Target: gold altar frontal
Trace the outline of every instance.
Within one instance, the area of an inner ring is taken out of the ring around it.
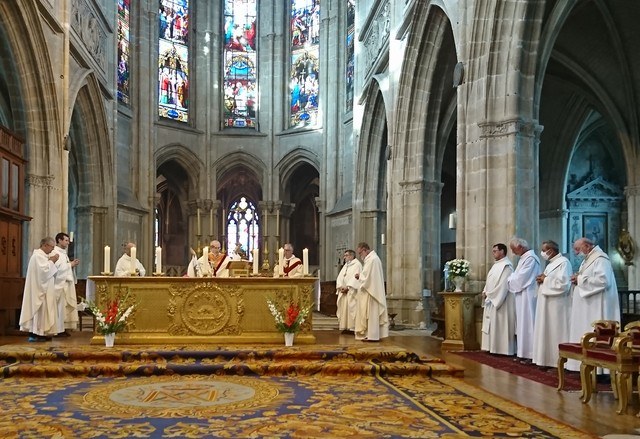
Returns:
[[[313,309],[314,299],[314,284],[318,278],[310,277],[289,279],[264,277],[224,278],[133,277],[92,276],[88,278],[95,283],[95,300],[98,307],[104,310],[110,301],[128,294],[129,301],[136,305],[129,318],[126,331],[117,334],[116,344],[257,344],[268,343],[283,344],[283,334],[275,328],[275,321],[267,305],[267,298],[271,299],[284,311],[291,302]],[[312,312],[310,312],[295,340],[299,344],[312,344],[317,341],[312,332]],[[104,337],[96,332],[91,340],[91,344],[104,344]]]

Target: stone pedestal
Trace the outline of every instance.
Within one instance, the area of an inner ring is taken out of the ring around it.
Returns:
[[[445,337],[441,348],[443,351],[460,350],[478,350],[480,347],[476,338],[475,317],[475,298],[478,293],[456,292],[440,292],[444,299],[445,331]]]

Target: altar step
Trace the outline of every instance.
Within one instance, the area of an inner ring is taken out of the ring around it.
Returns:
[[[313,313],[313,331],[330,330],[338,330],[338,322],[337,317],[333,316],[328,316],[319,312],[315,311]]]

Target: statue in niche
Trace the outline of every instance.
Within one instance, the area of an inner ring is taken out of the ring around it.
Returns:
[[[635,245],[633,240],[630,234],[626,229],[622,229],[618,241],[617,247],[618,251],[623,258],[627,266],[633,265],[633,259],[635,255]]]

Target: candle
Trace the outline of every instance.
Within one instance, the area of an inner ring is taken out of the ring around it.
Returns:
[[[108,245],[104,247],[104,273],[109,273],[110,271],[110,248]]]
[[[282,247],[278,249],[278,260],[279,274],[282,275],[284,274],[284,250]]]
[[[309,252],[307,248],[306,248],[304,249],[303,250],[303,275],[308,275],[309,273]]]
[[[70,232],[69,235],[69,240],[71,244],[73,241],[74,236],[74,232]]]
[[[381,244],[384,245],[386,244],[385,238],[385,234],[383,232],[381,235]]]
[[[213,236],[214,232],[214,224],[213,219],[214,221],[213,214],[213,208],[211,208],[210,211],[210,235]]]
[[[130,250],[130,256],[131,266],[130,268],[131,274],[135,274],[136,268],[137,268],[136,263],[136,248],[134,245]]]
[[[254,275],[258,274],[258,265],[259,253],[257,248],[254,248],[252,251],[253,263],[253,273]]]
[[[200,208],[197,208],[197,222],[196,233],[197,235],[201,235],[201,221],[200,212]]]
[[[155,251],[156,265],[156,273],[162,273],[162,251],[161,247],[157,246]]]
[[[279,218],[279,209],[277,209],[276,212],[276,236],[279,236],[279,225],[280,227]]]
[[[207,257],[208,259],[209,247],[207,246],[206,245],[203,249],[203,258],[204,256],[206,260],[208,260]]]
[[[449,215],[449,228],[452,229],[456,229],[457,216],[455,212],[454,212]]]

